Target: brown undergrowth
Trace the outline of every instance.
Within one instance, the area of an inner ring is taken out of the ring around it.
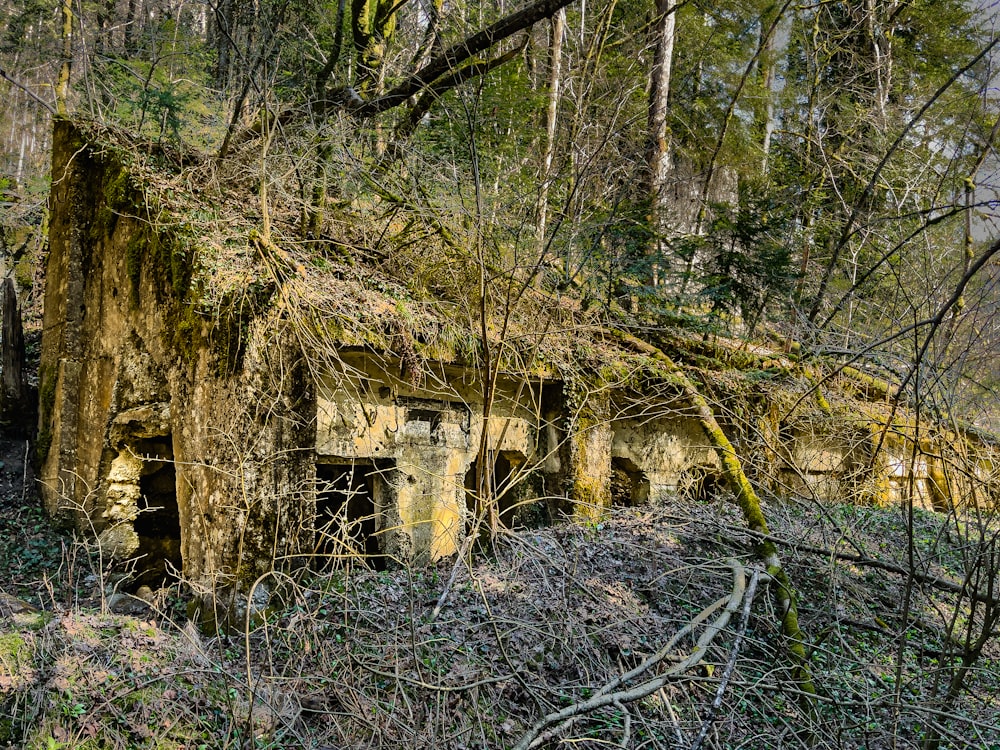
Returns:
[[[722,497],[707,503],[678,502],[665,508],[617,509],[600,523],[562,525],[501,536],[492,550],[477,552],[471,565],[449,559],[426,569],[369,570],[361,564],[292,578],[274,576],[268,613],[241,633],[208,637],[173,616],[169,596],[124,615],[101,610],[82,575],[75,590],[52,591],[35,602],[43,612],[5,616],[0,634],[0,738],[11,748],[512,748],[541,718],[589,701],[637,666],[648,665],[623,688],[667,676],[661,688],[633,700],[626,695],[557,727],[542,747],[689,748],[705,727],[703,747],[918,748],[933,728],[945,747],[987,748],[999,745],[1000,649],[990,640],[958,700],[945,710],[933,691],[935,677],[955,667],[954,646],[944,635],[955,604],[953,591],[918,585],[910,615],[902,622],[898,608],[906,578],[864,561],[902,561],[907,528],[897,510],[771,502],[767,511],[790,573],[800,584],[799,610],[819,694],[817,711],[805,714],[769,596],[756,596],[745,624],[736,610],[693,667],[673,675],[670,670],[691,653],[733,589],[734,565],[753,573],[752,539],[732,502]],[[918,512],[913,529],[918,558],[929,575],[961,581],[965,536],[942,516]],[[432,614],[456,563],[460,567],[436,619]],[[649,658],[680,633],[681,637],[660,660]]]

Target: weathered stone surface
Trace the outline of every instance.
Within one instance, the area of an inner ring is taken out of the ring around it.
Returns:
[[[51,227],[40,382],[40,452],[44,502],[49,513],[98,534],[103,549],[116,560],[144,554],[145,576],[169,576],[173,564],[206,599],[201,611],[234,622],[247,613],[238,595],[266,579],[269,570],[336,558],[337,534],[349,547],[404,562],[430,562],[458,551],[475,517],[495,516],[508,525],[549,520],[562,513],[595,519],[612,503],[666,503],[679,492],[714,493],[721,464],[697,420],[675,396],[648,396],[602,382],[596,372],[561,381],[553,374],[502,374],[484,385],[482,373],[453,361],[435,363],[433,377],[414,377],[398,356],[345,345],[317,365],[279,305],[254,307],[253,314],[227,318],[224,310],[202,315],[176,268],[197,258],[170,255],[179,239],[166,227],[146,223],[134,206],[144,200],[110,150],[90,150],[70,123],[56,125]],[[953,481],[927,457],[908,462],[906,440],[879,449],[871,423],[848,420],[782,425],[778,417],[733,439],[747,455],[766,456],[761,473],[778,474],[784,490],[837,499],[847,496],[885,503],[914,486],[917,495],[937,504],[954,495]]]
[[[649,500],[656,503],[664,502],[675,496],[682,479],[695,467],[720,467],[719,459],[707,441],[703,432],[695,419],[679,414],[670,418],[660,418],[642,420],[628,419],[616,423],[613,436],[612,453],[614,457],[628,460],[645,473],[649,482]]]
[[[110,561],[121,561],[126,560],[133,556],[139,549],[139,538],[131,524],[127,523],[120,523],[104,529],[98,536],[98,542],[103,556]]]

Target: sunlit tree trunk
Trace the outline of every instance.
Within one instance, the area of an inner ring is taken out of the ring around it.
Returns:
[[[539,257],[544,248],[547,223],[547,210],[549,190],[552,178],[552,164],[554,156],[558,109],[561,82],[562,46],[565,29],[565,9],[560,9],[551,20],[551,37],[549,61],[548,102],[546,113],[546,140],[542,166],[536,213],[536,240]]]
[[[767,174],[769,166],[771,143],[776,126],[775,87],[778,62],[780,54],[779,41],[784,35],[773,32],[776,20],[771,13],[763,13],[760,22],[760,37],[759,44],[761,52],[759,60],[760,84],[762,105],[759,109],[759,131],[761,140],[762,160],[762,173]]]
[[[356,79],[355,88],[363,97],[381,91],[387,50],[396,32],[398,3],[391,0],[352,0],[352,27],[353,41],[356,54]]]
[[[658,264],[662,254],[662,244],[666,226],[666,186],[671,160],[670,137],[667,118],[675,38],[675,15],[676,5],[670,0],[655,0],[657,17],[655,23],[655,53],[651,72],[648,111],[648,145],[646,159],[649,179],[650,225],[654,237],[648,251],[654,258],[650,280],[653,285],[660,283]]]
[[[62,7],[62,60],[56,88],[56,99],[57,113],[64,118],[68,113],[67,102],[72,63],[73,29],[73,13],[72,0],[64,0]]]

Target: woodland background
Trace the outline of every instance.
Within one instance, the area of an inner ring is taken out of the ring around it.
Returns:
[[[267,219],[272,202],[306,244],[332,236],[345,224],[364,236],[351,251],[394,263],[422,294],[434,283],[476,287],[476,278],[442,281],[456,265],[488,266],[499,279],[525,273],[639,326],[683,322],[711,330],[738,320],[748,335],[763,321],[818,353],[854,359],[907,385],[915,401],[990,424],[995,337],[995,273],[975,238],[992,239],[988,223],[997,121],[992,69],[995,45],[991,11],[955,1],[729,3],[541,0],[525,7],[433,0],[159,2],[155,0],[56,3],[11,0],[0,11],[4,107],[0,117],[0,177],[6,200],[3,221],[7,263],[26,290],[39,264],[41,241],[14,234],[15,226],[43,226],[51,116],[57,110],[119,126],[156,141],[196,146],[220,161],[241,160]],[[448,258],[412,252],[430,237]]]
[[[876,376],[916,416],[988,431],[998,423],[998,244],[989,221],[998,119],[993,63],[997,42],[991,10],[952,0],[749,2],[543,0],[525,5],[417,0],[159,2],[155,0],[9,0],[0,9],[0,180],[5,273],[15,279],[27,317],[29,353],[37,338],[49,184],[48,149],[53,115],[90,119],[217,169],[218,180],[241,186],[263,237],[322,263],[332,257],[385,270],[406,285],[414,303],[433,297],[453,301],[474,327],[513,314],[525,284],[573,302],[584,315],[645,336],[676,327],[703,338],[772,339],[776,347]],[[0,740],[29,747],[161,747],[502,746],[528,737],[539,720],[612,691],[614,677],[659,648],[661,639],[719,611],[704,606],[749,572],[717,561],[760,544],[761,529],[743,529],[731,504],[678,506],[518,537],[499,534],[492,553],[470,568],[343,572],[287,585],[287,608],[236,636],[207,639],[178,624],[179,602],[161,601],[132,618],[109,614],[105,571],[86,544],[53,541],[21,488],[4,498],[9,534],[23,543],[3,560],[15,580],[41,581],[40,603],[59,616],[1,635],[3,705],[13,718],[0,724]],[[997,747],[997,485],[972,456],[964,467],[972,514],[764,504],[792,581],[809,594],[799,601],[808,665],[820,690],[806,697],[801,664],[790,668],[773,603],[720,625],[701,671],[649,697],[619,696],[562,728],[585,746],[674,746]],[[427,610],[454,569],[453,592],[442,619]],[[735,666],[724,682],[714,670]]]

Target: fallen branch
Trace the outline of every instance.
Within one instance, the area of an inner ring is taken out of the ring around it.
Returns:
[[[655,693],[670,681],[700,662],[717,635],[725,628],[733,614],[738,611],[746,590],[746,574],[743,565],[735,559],[728,559],[727,563],[733,571],[733,587],[730,595],[711,604],[669,640],[664,646],[634,669],[606,684],[590,698],[549,714],[539,720],[523,734],[513,750],[531,750],[555,737],[580,716],[606,706],[631,702]],[[677,643],[702,622],[724,605],[723,611],[705,630],[688,656],[672,666],[659,676],[630,688],[618,689],[647,671],[651,667],[664,660],[675,647]],[[556,725],[554,729],[545,730]]]
[[[759,500],[743,469],[734,447],[719,425],[707,400],[702,396],[694,382],[659,348],[621,330],[606,328],[606,333],[640,354],[644,354],[666,369],[664,379],[672,381],[692,408],[699,423],[719,459],[722,472],[742,512],[749,530],[765,535],[771,535]],[[797,607],[791,583],[783,567],[775,544],[765,538],[757,544],[756,555],[765,565],[774,585],[772,589],[784,634],[788,640],[788,651],[794,663],[794,677],[804,694],[815,694],[805,646],[805,638],[799,627]]]
[[[717,688],[715,697],[698,735],[692,744],[690,750],[699,750],[714,722],[721,705],[724,694],[732,675],[747,628],[752,604],[758,583],[761,577],[761,571],[755,568],[744,598],[740,624],[729,657]]]

